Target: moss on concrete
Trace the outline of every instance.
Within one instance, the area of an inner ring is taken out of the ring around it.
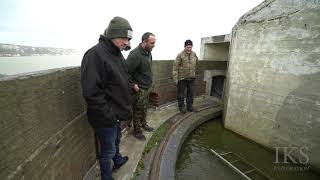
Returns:
[[[136,180],[140,178],[139,177],[141,173],[144,170],[145,166],[145,158],[147,154],[151,152],[152,149],[156,148],[161,141],[164,136],[166,133],[169,127],[169,123],[167,122],[165,122],[156,130],[148,142],[142,153],[142,156],[138,163],[137,167],[134,174],[132,178],[132,180]]]

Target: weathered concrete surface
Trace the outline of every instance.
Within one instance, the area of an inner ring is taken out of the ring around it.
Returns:
[[[225,106],[227,110],[224,116],[224,122],[226,127],[270,148],[281,147],[302,148],[307,157],[297,149],[291,153],[296,159],[313,166],[319,171],[320,167],[320,64],[320,0],[267,0],[243,16],[233,28],[231,46],[229,68],[227,76],[228,80]]]
[[[81,179],[89,168],[94,162],[95,158],[95,154],[93,138],[93,133],[87,122],[85,113],[85,107],[81,93],[79,68],[73,68],[50,71],[45,71],[40,73],[8,77],[0,80],[0,143],[0,179]]]
[[[204,73],[204,81],[206,81],[206,87],[205,94],[210,96],[212,89],[212,88],[216,88],[216,86],[220,86],[219,84],[215,84],[212,82],[213,78],[217,76],[221,76],[225,77],[226,75],[226,70],[205,70]],[[222,94],[224,94],[224,88],[223,89],[222,87]],[[223,95],[221,99],[223,102],[223,97],[224,99]],[[223,87],[224,87],[225,86],[225,82],[223,85]]]
[[[228,61],[229,57],[229,56],[230,34],[225,34],[227,35],[224,35],[208,37],[201,38],[201,45],[200,54],[199,58],[205,60],[218,61]]]

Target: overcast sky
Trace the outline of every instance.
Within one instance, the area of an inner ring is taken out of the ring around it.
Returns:
[[[108,25],[109,21],[115,16],[121,16],[128,19],[133,29],[133,38],[131,42],[134,49],[141,40],[142,33],[149,31],[156,35],[157,41],[156,46],[153,51],[153,57],[155,60],[168,59],[174,59],[183,48],[184,40],[191,39],[194,43],[194,50],[199,56],[201,38],[205,37],[230,33],[232,28],[241,16],[262,2],[264,0],[164,0],[119,0],[117,1],[100,0],[1,0],[0,5],[0,43],[7,43],[24,45],[54,47],[75,48],[85,50],[96,44],[99,36]]]

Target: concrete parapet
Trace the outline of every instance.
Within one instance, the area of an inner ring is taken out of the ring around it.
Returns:
[[[64,69],[46,71],[2,78],[0,81],[0,120],[1,124],[0,129],[0,157],[1,161],[0,166],[0,179],[44,179],[48,178],[53,179],[81,179],[95,160],[95,154],[93,133],[86,120],[85,105],[81,93],[79,68],[68,68]]]

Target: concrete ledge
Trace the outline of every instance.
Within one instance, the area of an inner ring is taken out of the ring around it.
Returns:
[[[127,180],[132,178],[144,151],[145,148],[153,134],[149,132],[144,132],[147,140],[143,141],[137,140],[133,135],[133,128],[131,129],[127,128],[127,129],[123,131],[123,136],[120,145],[120,150],[123,155],[129,156],[129,161],[122,167],[118,171],[113,174],[113,177],[118,180]],[[171,118],[179,113],[178,107],[176,102],[174,103],[168,104],[155,109],[149,109],[147,116],[147,121],[150,125],[156,129],[158,129],[163,123],[167,121]],[[216,103],[213,97],[207,96],[200,96],[195,99],[194,106],[207,106]],[[99,169],[97,161],[87,173],[83,180],[87,180],[100,179],[100,174]]]

